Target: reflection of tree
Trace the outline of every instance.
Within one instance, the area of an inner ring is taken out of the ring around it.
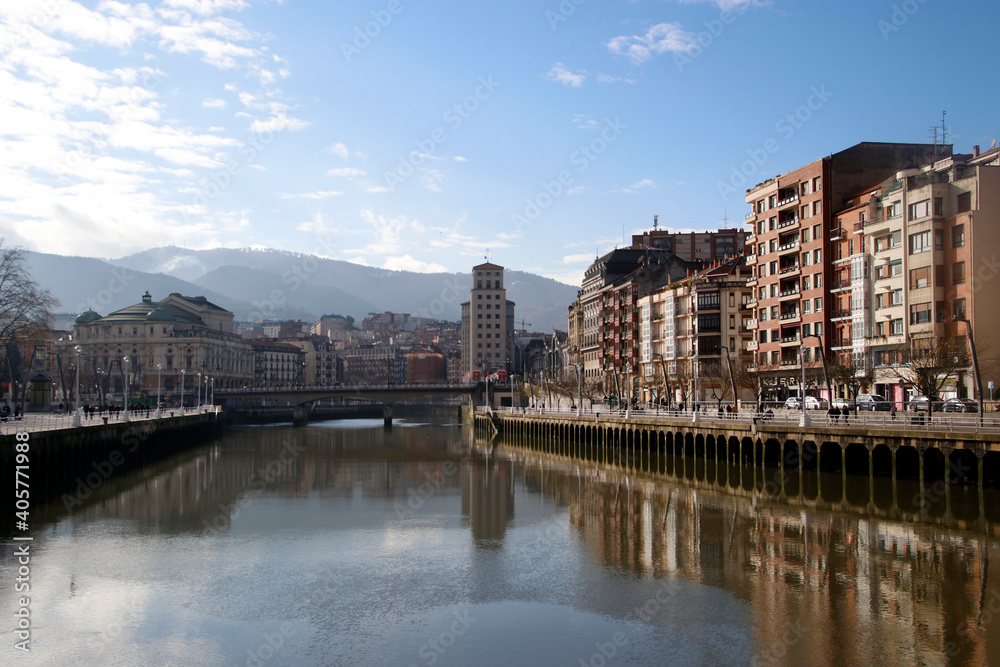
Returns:
[[[967,342],[964,337],[947,336],[933,339],[928,338],[913,340],[903,348],[904,359],[908,364],[895,367],[896,374],[902,379],[912,384],[925,396],[937,396],[945,386],[971,365]]]

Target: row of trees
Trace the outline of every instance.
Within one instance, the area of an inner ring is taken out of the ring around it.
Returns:
[[[970,366],[970,353],[965,337],[947,337],[940,339],[916,340],[899,350],[898,363],[886,367],[894,377],[914,387],[922,395],[937,396]],[[701,360],[698,381],[701,395],[719,405],[733,401],[733,385],[742,397],[749,395],[759,405],[767,388],[767,378],[780,370],[780,366],[754,366],[752,354],[734,355],[730,365],[724,360]],[[807,369],[807,379],[810,383],[829,387],[832,394],[854,400],[859,393],[869,392],[876,381],[872,364],[860,364],[851,356],[828,354],[825,366]],[[574,373],[567,373],[564,377],[549,381],[544,385],[525,385],[521,390],[521,398],[543,401],[554,396],[576,401],[579,393],[590,402],[602,402],[607,394],[626,396],[625,378],[610,379],[608,387],[602,378],[584,378],[581,390]],[[645,389],[653,396],[689,403],[693,386],[693,360],[688,358],[676,361],[672,374],[665,374],[662,364],[654,364],[655,373],[650,379],[640,375],[631,379],[634,393],[642,396]]]

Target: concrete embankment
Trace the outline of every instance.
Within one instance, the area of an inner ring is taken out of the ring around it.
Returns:
[[[19,435],[13,430],[7,430],[0,439],[0,469],[3,473],[0,483],[0,497],[14,498],[14,490],[28,489],[31,506],[35,507],[48,500],[67,494],[85,497],[110,477],[124,470],[136,468],[199,444],[219,435],[225,426],[222,414],[202,414],[23,433]],[[1,525],[7,525],[9,517],[5,517]]]

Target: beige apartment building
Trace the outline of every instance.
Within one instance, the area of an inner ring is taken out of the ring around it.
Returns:
[[[515,303],[507,299],[503,273],[504,267],[487,262],[473,267],[473,286],[470,292],[470,300],[462,304],[462,376],[475,370],[491,372],[508,369],[514,363],[514,325]]]

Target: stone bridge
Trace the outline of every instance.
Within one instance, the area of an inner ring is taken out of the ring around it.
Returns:
[[[231,400],[247,400],[262,399],[282,401],[294,406],[293,424],[298,425],[306,424],[315,402],[323,399],[336,397],[353,398],[362,398],[383,404],[383,418],[386,426],[391,426],[393,403],[432,397],[445,397],[466,396],[474,398],[482,391],[482,383],[462,384],[430,384],[370,385],[340,385],[329,387],[250,388],[235,390],[219,390],[213,394],[213,403],[224,405]]]

